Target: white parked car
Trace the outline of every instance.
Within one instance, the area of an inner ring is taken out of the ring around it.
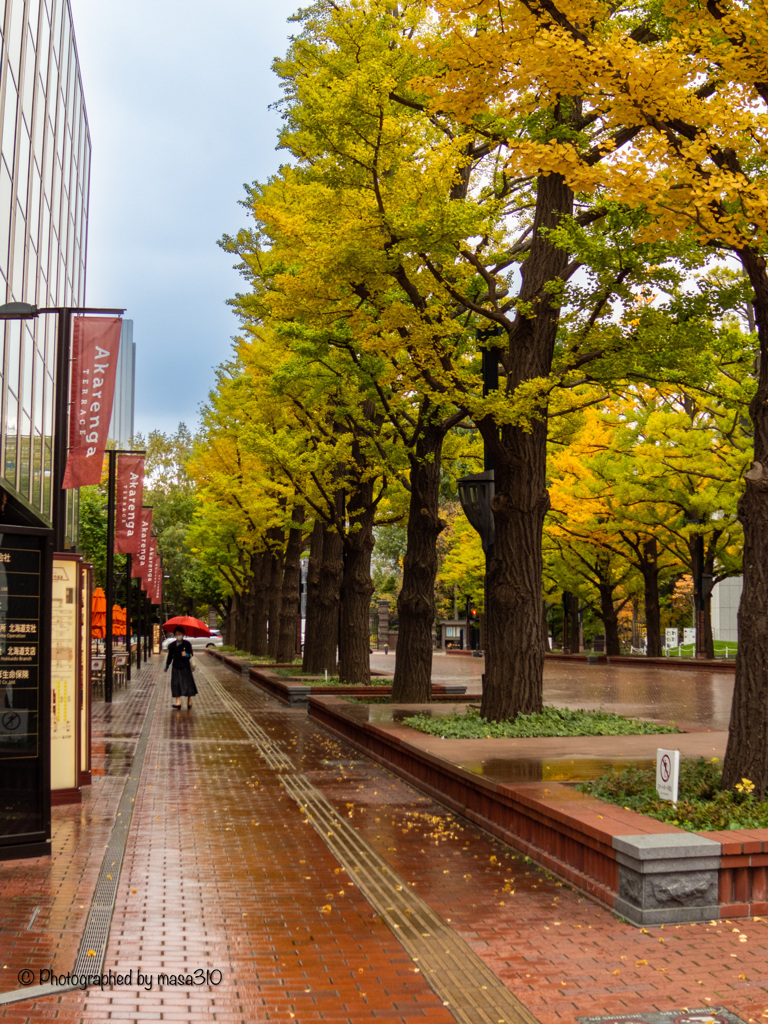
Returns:
[[[223,638],[219,635],[212,634],[208,636],[195,637],[185,636],[184,639],[189,641],[194,650],[201,650],[210,647],[219,647],[223,646]],[[168,636],[162,643],[162,649],[167,650],[168,646],[175,640],[175,636]]]

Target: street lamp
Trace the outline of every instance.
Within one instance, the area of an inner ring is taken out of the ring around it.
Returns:
[[[69,380],[72,327],[72,315],[123,315],[124,309],[61,306],[39,308],[32,304],[23,302],[11,302],[0,305],[0,320],[31,320],[42,314],[56,313],[58,317],[57,327],[56,370],[54,393],[54,436],[52,478],[52,507],[51,512],[54,551],[63,551],[65,542],[66,530],[66,494],[62,488],[67,458],[69,426]]]
[[[494,543],[495,535],[495,527],[491,504],[495,493],[494,470],[490,469],[483,472],[466,476],[458,480],[459,499],[464,513],[469,522],[480,535],[483,549],[487,556]]]

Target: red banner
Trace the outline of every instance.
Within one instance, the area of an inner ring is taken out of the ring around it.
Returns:
[[[143,497],[144,455],[118,454],[117,461],[115,552],[139,554],[141,531],[141,516]]]
[[[152,603],[159,606],[162,602],[162,588],[163,584],[162,579],[163,574],[162,559],[157,548],[157,543],[155,539],[156,557],[155,586],[155,591]]]
[[[69,489],[101,482],[102,467],[113,403],[116,371],[122,320],[118,318],[90,317],[74,317],[71,371],[69,452],[62,488]]]
[[[156,590],[158,565],[156,539],[150,538],[148,548],[146,586],[147,595],[152,603],[156,605]]]
[[[142,508],[140,519],[140,533],[138,550],[132,561],[132,575],[141,579],[141,587],[145,592],[149,592],[149,586],[147,573],[152,524],[153,509],[149,508]]]

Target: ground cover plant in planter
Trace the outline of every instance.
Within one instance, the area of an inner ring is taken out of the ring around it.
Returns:
[[[728,829],[768,828],[768,799],[756,800],[754,796],[755,787],[749,779],[742,779],[733,790],[722,790],[721,785],[721,767],[717,758],[710,759],[681,759],[679,785],[679,800],[676,805],[660,799],[655,788],[655,767],[634,766],[609,772],[594,780],[577,784],[577,788],[581,791],[646,815],[688,831],[718,831]]]
[[[656,734],[680,732],[675,726],[624,717],[610,712],[573,709],[564,709],[547,706],[539,713],[518,716],[512,720],[490,721],[482,718],[478,709],[470,706],[464,713],[435,717],[419,714],[403,719],[404,724],[423,732],[447,738],[521,738],[567,736]]]

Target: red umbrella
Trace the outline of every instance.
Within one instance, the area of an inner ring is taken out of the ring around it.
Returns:
[[[201,636],[210,636],[210,629],[203,621],[189,616],[175,616],[162,625],[163,631],[171,632],[180,626],[184,631],[185,635],[194,637]]]

